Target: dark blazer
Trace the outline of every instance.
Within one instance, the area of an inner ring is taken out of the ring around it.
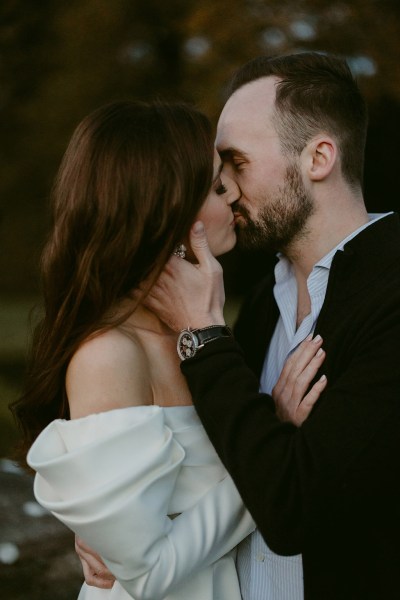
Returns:
[[[321,370],[328,378],[328,386],[309,417],[300,428],[279,421],[275,415],[272,398],[258,392],[260,370],[279,314],[272,294],[273,278],[266,279],[246,304],[239,318],[236,331],[247,360],[247,366],[240,346],[231,339],[220,339],[207,344],[195,358],[182,363],[182,370],[187,377],[197,410],[212,441],[235,482],[269,547],[280,555],[303,554],[305,600],[377,600],[400,597],[400,281],[400,223],[397,215],[390,215],[368,227],[335,255],[330,272],[326,297],[314,332],[322,335],[327,356]]]

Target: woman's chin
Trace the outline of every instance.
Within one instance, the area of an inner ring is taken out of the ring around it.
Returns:
[[[237,238],[237,237],[235,232],[229,236],[229,240],[224,240],[224,243],[222,244],[218,247],[210,247],[210,249],[212,253],[215,257],[221,256],[229,252],[236,246]]]

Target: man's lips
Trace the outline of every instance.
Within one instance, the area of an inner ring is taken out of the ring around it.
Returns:
[[[240,217],[246,218],[247,216],[246,212],[247,213],[246,209],[238,204],[236,204],[231,207],[235,218]]]
[[[246,209],[238,204],[234,204],[231,208],[233,213],[235,225],[239,225],[242,221],[246,223],[247,223],[248,219],[248,215]]]

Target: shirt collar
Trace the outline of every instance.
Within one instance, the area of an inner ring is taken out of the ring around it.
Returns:
[[[313,270],[317,268],[325,269],[329,271],[334,257],[337,251],[342,251],[346,243],[357,236],[362,231],[368,227],[373,223],[393,213],[394,212],[389,212],[381,214],[375,213],[368,214],[369,221],[358,228],[341,241],[314,265]],[[278,253],[277,256],[279,260],[275,268],[275,274],[276,282],[279,283],[283,281],[291,275],[291,263],[282,253]]]
[[[329,270],[331,266],[333,258],[337,251],[343,251],[344,246],[352,239],[356,237],[362,231],[368,227],[373,223],[393,213],[389,212],[390,213],[378,214],[368,214],[369,221],[358,228],[341,241],[339,244],[330,251],[315,264],[314,267],[320,267],[325,268]]]

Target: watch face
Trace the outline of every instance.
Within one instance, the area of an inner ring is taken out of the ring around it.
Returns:
[[[195,355],[197,347],[196,339],[192,332],[186,330],[181,332],[178,339],[177,348],[178,354],[182,360],[186,359],[191,358]]]

